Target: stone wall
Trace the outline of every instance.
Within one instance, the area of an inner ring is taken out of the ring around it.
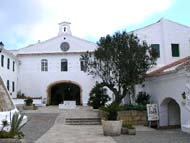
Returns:
[[[145,111],[138,111],[134,110],[131,110],[127,111],[122,111],[118,112],[118,118],[124,121],[122,122],[124,123],[136,125],[147,125],[147,112]]]
[[[145,111],[129,110],[127,111],[119,111],[118,114],[118,118],[119,120],[123,120],[123,123],[135,125],[148,125],[147,114],[147,112]],[[101,119],[105,120],[106,118],[106,113],[104,111],[100,110],[99,111],[99,115]]]
[[[9,111],[15,108],[14,107],[12,100],[10,98],[10,96],[9,96],[5,86],[0,76],[0,112],[5,111]]]

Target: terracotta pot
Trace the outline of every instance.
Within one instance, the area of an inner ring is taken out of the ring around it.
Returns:
[[[116,121],[108,121],[102,120],[103,132],[105,136],[117,136],[121,135],[122,120]]]

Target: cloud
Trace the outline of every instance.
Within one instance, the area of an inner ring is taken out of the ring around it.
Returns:
[[[156,14],[163,12],[169,8],[174,2],[174,0],[113,0],[51,0],[13,0],[0,0],[3,1],[3,5],[1,1],[0,12],[0,17],[4,22],[0,24],[1,30],[6,35],[7,31],[9,36],[8,39],[12,39],[12,43],[14,43],[19,40],[18,46],[34,41],[45,40],[52,37],[57,35],[58,31],[58,26],[57,24],[63,21],[68,21],[72,23],[71,28],[73,35],[80,37],[91,37],[91,39],[99,39],[100,36],[104,36],[109,33],[112,33],[122,28],[132,24],[136,24],[141,22],[147,18]],[[12,37],[10,33],[14,33]]]

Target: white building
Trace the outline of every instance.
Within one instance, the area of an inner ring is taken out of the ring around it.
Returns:
[[[154,48],[158,51],[159,57],[157,61],[157,65],[152,70],[148,72],[148,77],[147,77],[144,85],[137,88],[139,91],[146,91],[151,97],[153,103],[157,103],[159,110],[159,115],[160,119],[159,124],[161,126],[181,126],[182,130],[186,132],[190,133],[190,82],[189,78],[190,72],[189,68],[190,64],[190,60],[188,56],[190,56],[190,27],[176,23],[172,21],[164,19],[162,19],[157,22],[146,27],[133,31],[141,39],[139,40],[144,40]],[[181,96],[185,95],[185,99]]]
[[[17,74],[18,70],[17,66],[18,62],[17,57],[12,53],[9,51],[3,48],[3,46],[4,46],[2,42],[0,42],[0,46],[2,46],[2,48],[0,52],[0,75],[3,80],[5,85],[6,85],[7,89],[8,90],[10,95],[14,97],[16,97],[17,91],[17,84],[18,72]]]
[[[49,104],[56,105],[63,101],[63,97],[66,100],[76,100],[77,105],[85,105],[87,104],[89,92],[95,83],[94,79],[89,76],[83,71],[85,70],[84,63],[85,61],[81,59],[81,55],[87,51],[91,52],[94,51],[97,45],[93,43],[76,37],[72,35],[70,28],[70,23],[66,22],[60,23],[58,36],[43,42],[28,46],[17,51],[15,53],[19,61],[18,80],[18,90],[25,94],[25,96],[36,97],[41,97]]]
[[[45,41],[37,43],[15,51],[10,52],[4,49],[0,54],[2,56],[4,56],[4,67],[0,66],[0,73],[5,84],[9,88],[9,92],[15,99],[17,91],[21,91],[25,96],[38,97],[42,97],[47,104],[56,105],[60,103],[64,100],[75,100],[78,105],[85,105],[87,104],[89,92],[95,83],[96,80],[82,70],[85,70],[84,63],[80,55],[87,51],[93,52],[97,48],[97,44],[73,36],[70,29],[70,23],[66,22],[60,23],[58,36]],[[144,88],[138,88],[139,90],[143,90],[147,92],[151,95],[153,101],[159,105],[160,117],[160,126],[175,125],[182,125],[184,131],[188,132],[190,123],[189,117],[190,113],[188,102],[183,106],[181,104],[181,94],[184,93],[189,97],[189,79],[188,81],[189,71],[184,68],[176,71],[178,64],[176,66],[175,60],[178,63],[186,57],[190,55],[190,28],[172,21],[164,19],[162,19],[157,22],[143,28],[131,31],[139,37],[141,41],[145,41],[150,45],[157,50],[159,57],[157,60],[157,66],[149,72],[149,77],[148,77]],[[162,68],[175,71],[174,73],[166,74],[153,74],[159,71],[163,72]],[[7,68],[8,58],[10,61],[10,69]],[[12,70],[13,62],[15,62],[15,71]],[[15,87],[13,92],[13,81]],[[184,62],[180,62],[181,65]],[[171,66],[170,63],[174,63]]]

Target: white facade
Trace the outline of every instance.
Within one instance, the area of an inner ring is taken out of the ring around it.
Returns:
[[[153,103],[157,103],[159,108],[160,122],[159,120],[160,126],[167,126],[180,125],[183,131],[190,133],[190,117],[189,119],[190,111],[190,81],[189,58],[184,62],[182,62],[174,66],[170,66],[170,67],[161,72],[160,71],[152,74],[148,77],[145,83],[145,86],[143,90],[150,94]],[[185,94],[185,100],[182,96],[182,94]]]
[[[16,98],[16,92],[21,91],[25,96],[36,97],[42,97],[47,104],[50,99],[51,89],[54,85],[61,83],[71,83],[77,85],[80,89],[80,99],[82,105],[86,105],[88,100],[88,96],[91,89],[97,80],[94,79],[86,73],[81,70],[81,64],[80,62],[81,54],[87,51],[92,52],[97,48],[97,44],[72,36],[69,22],[64,22],[60,24],[59,31],[57,36],[48,40],[31,45],[13,52],[14,55],[4,49],[0,55],[5,55],[4,62],[4,67],[0,67],[0,73],[4,81],[5,85],[7,85],[6,81],[10,79],[10,90],[12,89],[11,82],[15,80],[15,92],[8,91]],[[187,87],[190,83],[188,73],[190,71],[182,69],[177,72],[178,73],[166,74],[152,77],[147,79],[144,89],[147,92],[152,96],[153,101],[159,105],[160,117],[160,126],[175,125],[190,126],[190,121],[188,116],[190,112],[186,105],[185,106],[181,104],[182,100],[181,95],[183,92],[187,93],[190,91]],[[154,44],[159,44],[159,50],[160,56],[157,60],[157,64],[153,70],[157,69],[170,63],[190,55],[190,28],[186,26],[164,19],[162,19],[157,22],[143,28],[131,31],[140,38],[141,41],[146,41],[149,45]],[[61,63],[62,59],[67,59],[67,71],[61,71]],[[42,60],[47,60],[46,71],[42,71],[41,63]],[[172,44],[177,45],[177,56],[172,49]],[[10,58],[10,70],[7,69],[7,58]],[[12,71],[12,61],[15,61],[15,72]],[[171,110],[171,112],[165,112]]]
[[[19,61],[18,80],[18,91],[21,91],[25,96],[36,97],[41,97],[48,102],[48,98],[49,90],[53,85],[60,83],[71,83],[75,84],[80,87],[81,104],[86,105],[88,100],[88,96],[91,89],[95,85],[95,80],[93,78],[83,71],[81,71],[81,65],[80,61],[81,55],[87,51],[91,52],[95,50],[97,46],[96,44],[89,42],[73,36],[71,34],[69,23],[65,22],[60,24],[60,27],[58,36],[46,41],[29,46],[19,50],[15,52]],[[46,59],[48,63],[47,71],[41,71],[41,59]],[[61,71],[61,59],[66,59],[68,64],[67,71]],[[68,51],[61,50],[61,44],[65,42],[68,43],[69,47]]]
[[[137,35],[140,40],[142,41],[146,41],[149,45],[154,44],[159,44],[160,46],[160,56],[157,60],[157,67],[162,67],[160,66],[166,65],[179,59],[182,58],[186,57],[190,55],[190,27],[176,23],[172,21],[165,19],[160,19],[159,21],[155,23],[140,29],[138,29],[134,31],[131,31],[136,35]],[[171,44],[179,44],[179,57],[173,57],[172,54]]]
[[[17,93],[17,81],[18,61],[16,57],[12,53],[8,51],[3,48],[1,52],[0,53],[0,76],[2,77],[3,81],[6,86],[7,87],[9,88],[8,91],[11,96],[15,98]],[[9,62],[9,69],[8,66],[8,60]]]

